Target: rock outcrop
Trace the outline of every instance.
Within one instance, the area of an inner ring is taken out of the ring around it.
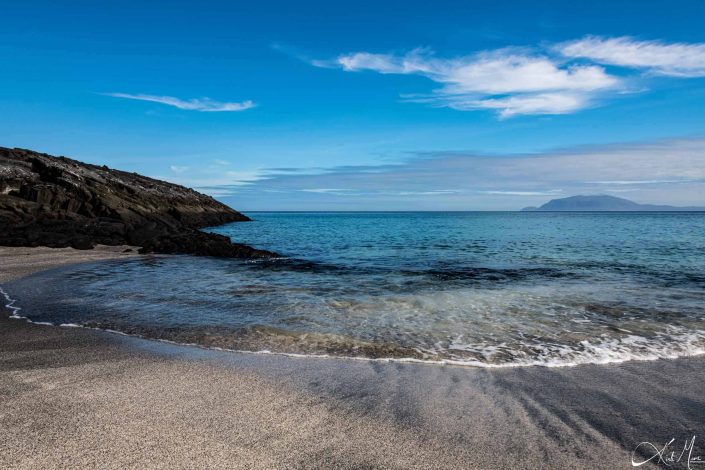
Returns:
[[[201,232],[200,228],[251,219],[212,198],[185,187],[126,172],[84,163],[64,157],[57,157],[22,149],[11,149],[0,147],[0,245],[66,247],[89,249],[97,244],[114,245],[130,244],[142,247],[141,252],[172,253],[186,253],[199,255],[233,257],[272,257],[273,253],[233,243],[227,237]]]

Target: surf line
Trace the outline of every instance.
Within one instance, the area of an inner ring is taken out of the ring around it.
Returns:
[[[16,319],[22,319],[26,317],[20,316],[18,312],[22,309],[13,305],[18,301],[10,297],[8,293],[0,285],[0,294],[4,297],[6,302],[5,307],[11,311],[9,318]]]

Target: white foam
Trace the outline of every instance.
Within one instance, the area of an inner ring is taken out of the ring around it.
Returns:
[[[26,319],[26,317],[21,316],[17,313],[22,309],[19,307],[15,307],[14,304],[17,300],[11,298],[7,292],[0,285],[0,293],[5,299],[6,302],[5,307],[13,312],[10,314],[9,318],[14,319]]]
[[[624,349],[609,349],[619,342],[626,344],[633,343],[649,343],[649,339],[635,336],[617,341],[612,340],[599,343],[584,342],[589,346],[584,353],[580,353],[566,346],[562,349],[546,348],[552,355],[544,355],[531,359],[519,359],[505,363],[491,363],[467,359],[444,359],[392,358],[370,358],[355,356],[342,356],[326,354],[308,354],[271,351],[267,349],[255,351],[225,348],[192,343],[179,342],[165,339],[157,339],[135,334],[129,334],[115,330],[90,327],[72,323],[58,325],[64,327],[90,329],[118,335],[175,345],[229,353],[280,356],[305,359],[327,359],[385,363],[412,363],[436,365],[446,365],[485,368],[545,367],[554,368],[593,364],[597,365],[621,363],[631,361],[648,361],[705,355],[705,347],[688,344],[679,347],[663,345],[646,352],[637,352]],[[691,339],[705,340],[705,332],[699,332]]]
[[[517,358],[508,363],[498,364],[481,363],[481,367],[543,366],[550,367],[562,367],[589,364],[601,364],[620,363],[630,361],[645,361],[694,356],[705,354],[705,331],[668,326],[664,332],[657,334],[654,339],[632,334],[616,338],[602,338],[591,341],[585,340],[576,345],[549,345],[531,344],[526,346],[538,354],[532,357]],[[487,346],[470,344],[466,345],[454,342],[451,349],[476,353],[488,358],[497,351],[497,345]],[[476,361],[469,361],[476,365]]]
[[[689,330],[682,327],[669,326],[661,333],[652,338],[631,334],[616,338],[605,338],[592,341],[581,341],[580,347],[564,345],[530,345],[531,349],[539,352],[535,357],[517,358],[507,363],[494,363],[462,358],[444,359],[393,358],[369,358],[353,356],[335,356],[327,354],[309,354],[278,352],[267,350],[251,351],[208,346],[192,343],[183,343],[162,339],[153,339],[109,329],[89,327],[74,323],[61,323],[58,327],[75,328],[82,328],[183,346],[197,347],[203,349],[248,354],[276,355],[298,358],[338,359],[377,362],[419,363],[428,364],[468,366],[486,368],[500,368],[538,366],[549,367],[569,367],[587,364],[607,364],[631,361],[646,361],[703,355],[705,351],[705,330]],[[450,343],[448,350],[463,351],[477,353],[490,360],[492,356],[502,351],[506,344],[493,345],[463,344],[461,335]],[[6,301],[5,307],[12,311],[10,319],[23,319],[30,323],[49,326],[57,326],[50,322],[35,322],[25,316],[18,315],[21,308],[13,305],[18,301],[10,296],[0,285],[0,293]],[[419,351],[436,355],[439,351]]]

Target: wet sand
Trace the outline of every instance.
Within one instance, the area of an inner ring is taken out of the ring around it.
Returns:
[[[697,436],[693,456],[705,456],[705,357],[558,368],[477,369],[463,367],[229,353],[143,340],[99,331],[36,325],[9,319],[4,311],[0,317],[0,468],[534,468],[631,468],[632,450],[643,440],[662,447],[673,437],[672,449],[679,455],[686,438]],[[69,263],[125,256],[120,250],[86,251],[15,248],[0,248],[0,285],[31,272]],[[8,292],[19,299],[22,292]],[[645,451],[637,460],[649,457]]]
[[[97,245],[93,250],[78,250],[71,248],[58,248],[36,247],[32,248],[20,247],[6,247],[0,246],[0,283],[5,282],[40,271],[70,264],[120,258],[131,256],[138,256],[137,252],[139,248],[126,245],[118,246]]]

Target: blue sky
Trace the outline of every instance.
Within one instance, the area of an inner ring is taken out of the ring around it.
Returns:
[[[613,194],[642,202],[705,205],[705,8],[703,1],[580,2],[377,2],[148,2],[0,2],[4,26],[0,31],[0,145],[29,148],[158,177],[202,190],[241,210],[510,210],[573,194]]]

